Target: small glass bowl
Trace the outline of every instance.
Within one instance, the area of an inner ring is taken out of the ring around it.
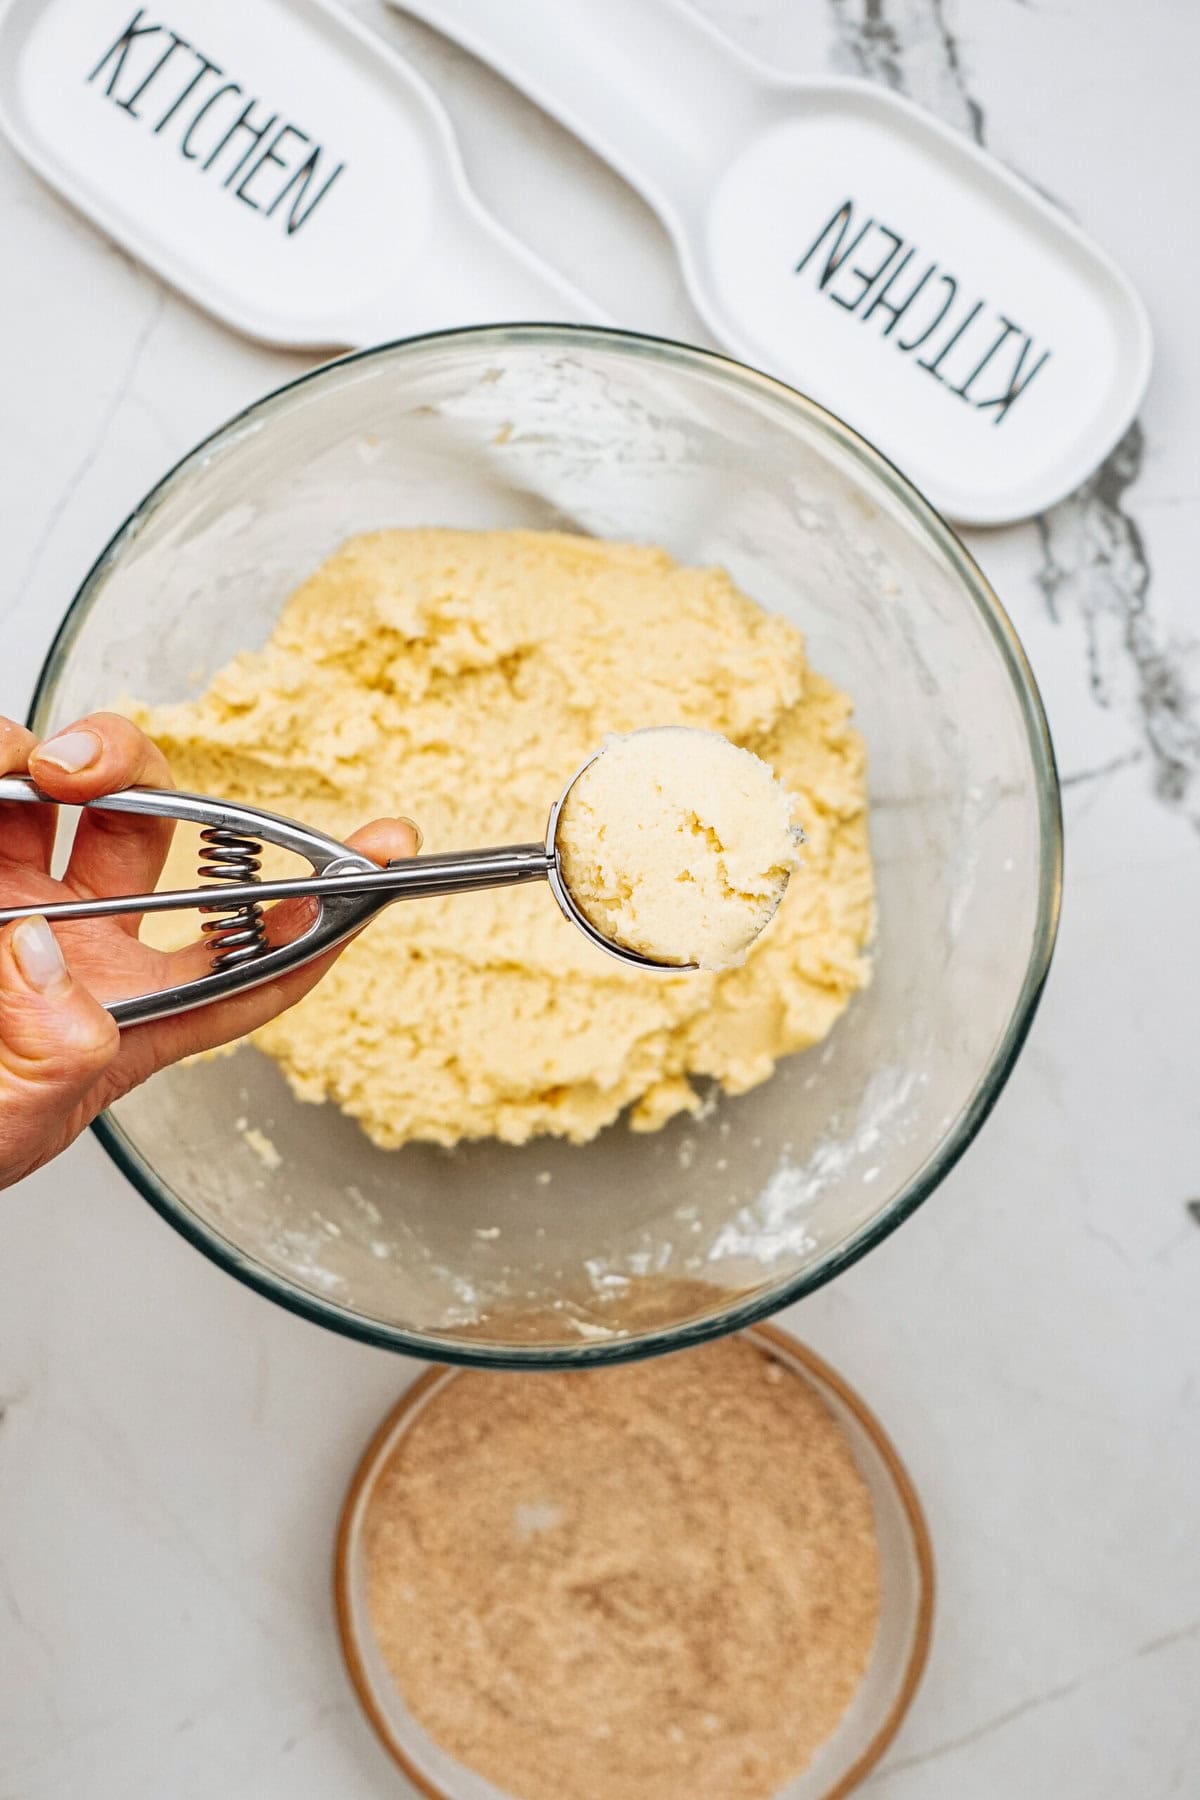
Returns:
[[[815,1353],[778,1328],[759,1323],[745,1331],[745,1338],[811,1385],[844,1432],[871,1496],[879,1545],[882,1591],[879,1627],[866,1674],[842,1722],[806,1769],[777,1794],[776,1800],[840,1800],[864,1779],[890,1746],[913,1700],[929,1652],[934,1600],[934,1567],[928,1528],[911,1479],[881,1425],[857,1393]],[[338,1628],[348,1671],[360,1703],[383,1746],[426,1800],[514,1800],[511,1796],[446,1754],[412,1717],[386,1667],[372,1630],[367,1598],[365,1523],[376,1483],[401,1438],[424,1409],[461,1373],[455,1368],[433,1368],[410,1387],[373,1436],[353,1476],[342,1509],[335,1549],[334,1592]]]

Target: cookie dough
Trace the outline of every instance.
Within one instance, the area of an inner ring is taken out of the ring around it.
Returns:
[[[601,953],[562,917],[547,885],[396,904],[379,917],[303,1003],[254,1035],[303,1101],[334,1101],[384,1147],[492,1136],[517,1144],[545,1132],[585,1142],[629,1108],[632,1128],[648,1130],[702,1104],[692,1079],[710,1077],[735,1094],[768,1079],[778,1058],[822,1040],[867,976],[873,909],[862,740],[850,725],[851,700],[808,666],[800,633],[744,596],[722,569],[681,567],[661,550],[548,532],[383,531],[349,540],[291,596],[266,647],[237,656],[195,701],[127,710],[165,748],[180,786],[264,806],[342,836],[369,817],[400,813],[419,820],[429,852],[538,840],[565,781],[610,733],[673,724],[717,731],[769,763],[792,796],[806,836],[803,861],[776,915],[741,967],[720,973],[644,974]],[[191,847],[166,880],[192,882]]]
[[[792,822],[793,800],[765,762],[716,733],[668,725],[609,738],[572,786],[561,814],[556,838],[564,881],[579,910],[602,935],[655,961],[718,970],[738,965],[777,910],[798,857],[800,831]]]

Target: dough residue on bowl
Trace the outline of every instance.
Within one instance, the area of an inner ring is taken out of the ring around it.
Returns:
[[[546,1132],[585,1142],[629,1108],[632,1127],[648,1131],[701,1104],[693,1078],[711,1078],[738,1094],[769,1078],[778,1058],[821,1041],[866,978],[873,907],[862,741],[850,724],[851,700],[808,666],[800,633],[747,598],[721,569],[680,567],[662,550],[553,533],[387,530],[349,540],[289,598],[266,647],[238,655],[194,701],[126,709],[164,748],[179,786],[267,807],[341,837],[372,816],[405,814],[420,821],[429,852],[540,840],[562,785],[608,734],[674,724],[718,732],[770,764],[794,800],[806,847],[777,915],[737,969],[672,976],[634,970],[603,954],[565,920],[546,885],[396,904],[375,920],[310,997],[254,1035],[303,1101],[333,1100],[384,1147],[492,1136],[516,1144]],[[153,925],[160,943],[194,937],[194,921],[172,915]],[[182,847],[164,879],[192,886],[194,870]]]
[[[378,1646],[409,1711],[450,1754],[520,1800],[766,1800],[802,1769],[839,1723],[867,1668],[879,1616],[882,1577],[871,1499],[845,1434],[808,1381],[744,1340],[731,1340],[624,1368],[527,1376],[466,1371],[451,1378],[413,1418],[371,1489],[363,1524],[368,1606]]]
[[[718,970],[738,965],[776,911],[798,859],[798,828],[792,824],[793,800],[765,762],[717,733],[668,725],[610,737],[572,785],[561,812],[556,839],[563,879],[575,904],[602,936],[655,961]]]

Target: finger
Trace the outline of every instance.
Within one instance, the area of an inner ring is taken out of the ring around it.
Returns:
[[[167,788],[174,786],[167,761],[158,747],[131,722],[115,714],[97,713],[34,748],[29,765],[40,787],[61,801],[75,805],[137,785]],[[152,890],[162,872],[173,834],[172,820],[90,809],[82,815],[66,873],[67,883],[86,897]],[[140,920],[131,914],[122,921],[129,935],[137,935]]]
[[[46,919],[36,918],[15,924],[0,933],[0,1185],[29,1172],[65,1146],[91,1115],[87,1098],[117,1054],[120,1035],[112,1018],[80,983],[75,981]]]
[[[57,823],[56,808],[14,801],[0,806],[0,860],[18,864],[45,872],[49,870]],[[27,772],[30,755],[38,741],[33,733],[16,723],[0,717],[0,775]]]
[[[188,1014],[138,1027],[133,1035],[141,1040],[138,1053],[155,1068],[246,1035],[293,1005],[315,986],[345,946],[341,946],[275,981]],[[422,839],[418,828],[408,819],[374,821],[347,839],[348,846],[381,865],[416,855]],[[267,939],[273,944],[292,941],[312,922],[318,902],[304,898],[279,903],[266,914]],[[212,946],[197,944],[163,957],[163,987],[196,979],[210,970]]]
[[[423,833],[413,820],[401,817],[374,821],[362,827],[346,840],[348,847],[383,867],[390,861],[406,860],[418,854],[423,844]]]

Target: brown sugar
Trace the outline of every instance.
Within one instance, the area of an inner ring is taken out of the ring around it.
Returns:
[[[369,1605],[380,1649],[412,1714],[448,1753],[520,1800],[765,1800],[802,1769],[840,1721],[866,1669],[877,1626],[881,1579],[871,1501],[844,1434],[810,1384],[746,1340],[731,1339],[665,1359],[617,1369],[525,1375],[463,1372],[446,1384],[406,1431],[375,1486],[365,1522]]]

